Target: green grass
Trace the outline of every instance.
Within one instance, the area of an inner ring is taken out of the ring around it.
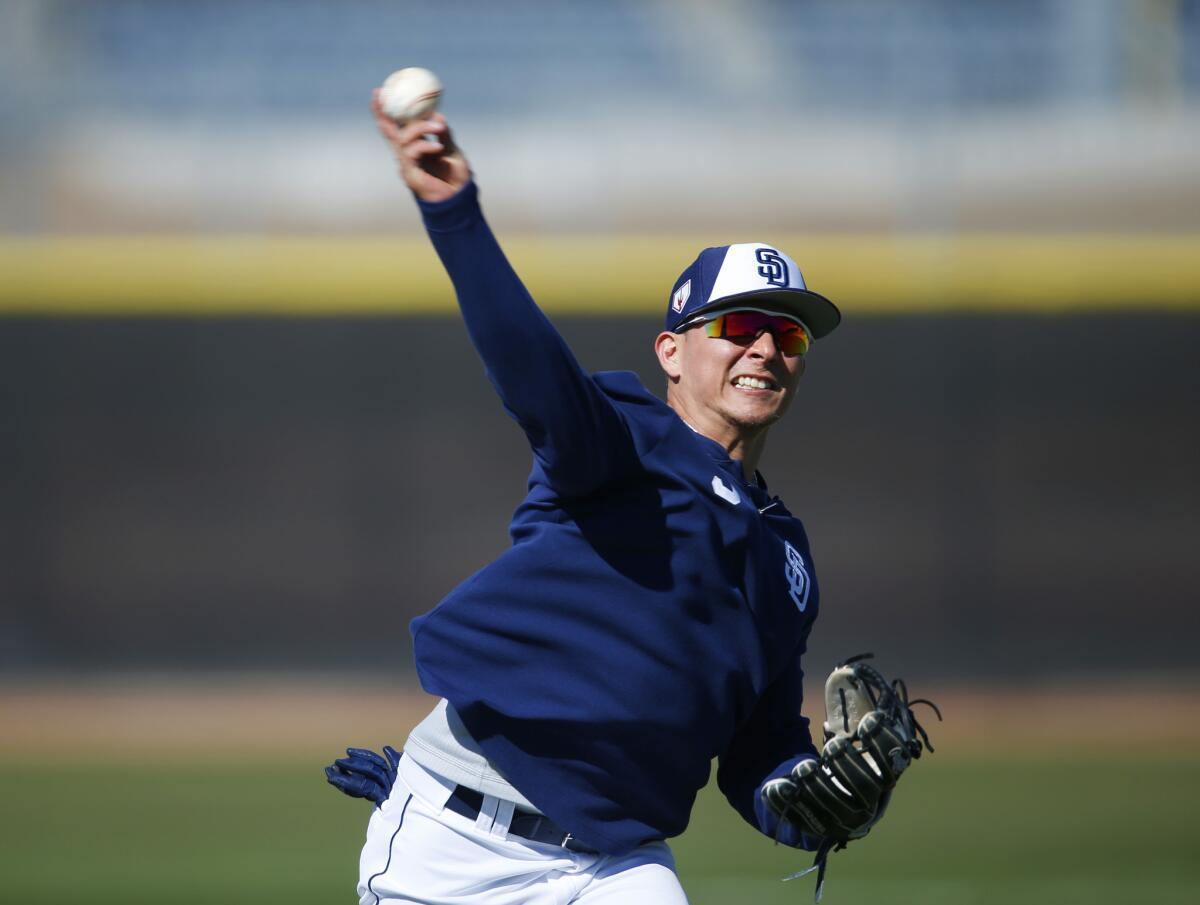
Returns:
[[[1191,759],[1145,767],[1125,762],[1054,763],[938,761],[935,755],[917,765],[903,781],[886,816],[867,839],[831,856],[823,901],[829,905],[912,902],[987,905],[1087,903],[1194,903],[1200,886],[1200,765]],[[706,795],[696,813],[693,826],[676,847],[679,870],[693,904],[811,902],[814,881],[812,876],[783,884],[779,879],[810,863],[811,855],[762,844],[753,829],[730,831],[721,798]]]
[[[253,903],[257,905],[354,902],[357,861],[369,809],[327,788],[318,764],[269,766],[247,766],[2,765],[0,773],[0,903]],[[970,905],[1064,903],[1192,903],[1200,886],[1200,764],[1190,758],[1138,766],[1124,759],[1083,764],[938,760],[935,754],[906,776],[887,817],[868,838],[831,857],[824,902],[828,905],[907,903]],[[810,863],[811,855],[774,846],[749,828],[710,789],[702,795],[688,833],[673,843],[681,877],[693,905],[811,903],[812,877],[784,884],[780,878]]]

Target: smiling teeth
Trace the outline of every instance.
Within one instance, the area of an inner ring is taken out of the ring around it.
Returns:
[[[767,389],[771,386],[767,381],[752,377],[742,376],[736,379],[735,384],[736,386],[761,389]]]

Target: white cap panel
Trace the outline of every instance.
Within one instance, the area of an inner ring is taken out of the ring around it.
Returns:
[[[729,246],[706,303],[731,296],[774,289],[807,289],[800,270],[792,259],[771,246],[760,243],[744,243]]]

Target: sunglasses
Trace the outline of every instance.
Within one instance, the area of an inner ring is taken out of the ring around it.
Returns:
[[[685,325],[684,330],[696,326],[703,326],[707,337],[728,339],[735,341],[756,339],[763,331],[768,330],[773,334],[781,351],[789,355],[806,355],[811,344],[811,337],[806,327],[793,318],[758,310],[739,310],[720,314],[712,318]]]

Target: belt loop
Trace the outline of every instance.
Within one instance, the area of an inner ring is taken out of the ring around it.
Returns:
[[[499,838],[507,837],[516,807],[514,802],[497,798],[497,806],[491,830],[491,836]]]
[[[491,834],[493,827],[498,806],[500,802],[498,798],[490,795],[484,795],[476,821],[476,828],[481,832]]]

